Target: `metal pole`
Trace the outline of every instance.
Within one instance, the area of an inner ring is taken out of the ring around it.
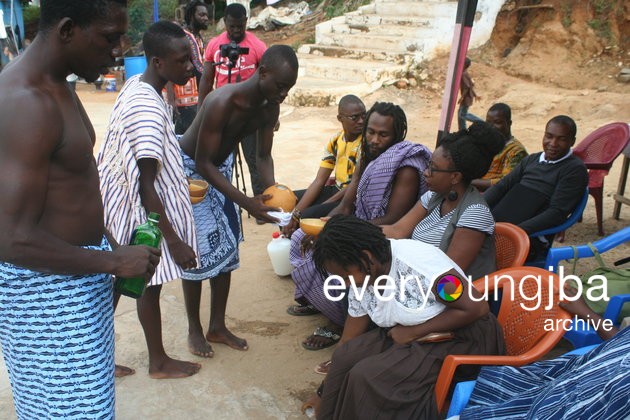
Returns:
[[[159,20],[159,4],[158,0],[154,0],[153,9],[153,17],[154,22],[158,22]]]

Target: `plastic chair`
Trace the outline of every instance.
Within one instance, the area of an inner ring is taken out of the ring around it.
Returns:
[[[541,236],[546,237],[551,237],[558,233],[563,232],[580,220],[587,203],[589,194],[589,190],[587,186],[584,194],[574,210],[563,223],[557,226],[533,233],[528,236],[531,238],[536,238]],[[526,262],[528,266],[543,268],[545,268],[545,260],[539,260]]]
[[[583,160],[588,170],[589,178],[589,191],[595,200],[598,232],[600,236],[604,235],[602,223],[603,188],[605,175],[606,177],[614,161],[624,149],[630,139],[630,130],[627,123],[619,122],[605,125],[592,132],[577,145],[573,149],[574,154]]]
[[[448,355],[445,359],[436,382],[435,393],[438,411],[443,410],[456,368],[462,364],[483,365],[502,365],[521,366],[538,360],[554,347],[562,339],[563,329],[554,327],[550,332],[545,330],[546,321],[551,320],[554,326],[558,325],[556,321],[570,320],[570,315],[558,306],[558,297],[559,279],[557,275],[536,267],[514,267],[497,271],[489,276],[490,281],[478,280],[472,284],[481,292],[494,291],[495,287],[502,289],[503,295],[498,316],[498,320],[503,329],[506,347],[506,356],[474,355]],[[533,296],[538,293],[541,299],[539,307],[535,310],[526,310],[521,304],[531,309],[533,302],[523,298]],[[551,299],[553,305],[547,305]],[[550,295],[550,280],[552,290]],[[518,291],[522,289],[523,295]]]
[[[627,242],[630,241],[630,227],[626,227],[612,234],[592,243],[595,248],[600,254]],[[563,260],[574,259],[574,252],[573,248],[569,246],[564,247],[552,248],[549,249],[545,263],[545,268],[557,273],[559,264]],[[578,253],[578,258],[584,258],[593,257],[593,252],[586,244],[576,246]]]
[[[468,403],[477,381],[464,381],[456,384],[446,418],[458,415],[461,413]],[[564,354],[566,355],[582,355],[598,346],[596,345],[588,345],[590,346],[581,347]]]
[[[566,332],[564,337],[576,348],[591,344],[596,344],[601,343],[601,339],[594,329],[589,325],[585,325],[580,323],[578,328],[572,324],[571,328]],[[622,244],[630,241],[630,226],[592,243],[599,253],[603,253]],[[558,272],[559,263],[563,260],[574,259],[574,251],[572,247],[550,248],[545,264],[545,267],[554,272]],[[612,320],[614,325],[618,325],[617,321],[625,302],[630,302],[630,294],[612,296],[603,315],[604,319]],[[593,251],[586,245],[576,246],[578,258],[584,258],[593,257]]]
[[[497,222],[495,226],[495,235],[496,261],[497,269],[519,266],[523,265],[529,252],[529,238],[526,232],[517,226],[509,223],[501,222]]]

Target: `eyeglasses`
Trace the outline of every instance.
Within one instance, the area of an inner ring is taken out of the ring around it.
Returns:
[[[430,161],[428,167],[426,168],[426,172],[428,176],[432,176],[434,172],[438,173],[442,172],[445,173],[449,173],[460,172],[456,169],[443,169],[435,168],[432,161]]]
[[[366,113],[364,112],[365,113],[361,113],[350,115],[346,115],[340,114],[340,116],[348,119],[354,122],[355,122],[361,119],[365,119],[366,117]]]

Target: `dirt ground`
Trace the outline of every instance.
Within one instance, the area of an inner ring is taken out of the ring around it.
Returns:
[[[204,367],[196,376],[177,380],[151,380],[147,373],[147,351],[132,299],[123,298],[116,313],[116,361],[137,369],[136,375],[117,380],[117,418],[122,419],[230,419],[241,418],[264,419],[302,419],[299,409],[302,402],[316,387],[323,377],[312,372],[314,367],[331,356],[333,350],[307,351],[300,344],[304,337],[325,321],[320,316],[292,317],[284,311],[292,303],[293,285],[290,277],[280,278],[273,273],[266,251],[266,246],[276,228],[270,225],[257,226],[252,219],[244,217],[245,242],[241,246],[241,268],[234,272],[227,313],[229,327],[249,341],[250,350],[242,353],[219,344],[214,346],[215,356],[211,359],[202,359],[189,354],[186,345],[187,326],[180,283],[176,281],[164,287],[161,300],[165,349],[173,356],[200,362]],[[513,134],[532,152],[540,151],[544,125],[553,115],[564,114],[572,116],[578,124],[578,141],[600,126],[613,121],[630,122],[629,94],[630,86],[606,82],[606,88],[600,90],[591,79],[590,88],[564,88],[527,77],[517,78],[497,68],[476,62],[471,68],[481,100],[473,105],[470,111],[482,117],[493,102],[507,102],[513,109]],[[321,151],[326,141],[339,129],[335,108],[296,108],[284,105],[282,110],[280,131],[276,135],[273,152],[276,180],[296,189],[305,188],[315,176]],[[401,91],[391,86],[364,98],[367,108],[376,101],[390,101],[401,105],[407,114],[409,125],[408,140],[421,143],[433,148],[440,114],[440,82],[446,66],[446,58],[440,58],[428,65],[429,79],[422,88]],[[94,124],[99,142],[102,138],[116,94],[95,90],[93,85],[78,85],[79,94]],[[617,188],[621,163],[619,158],[605,181],[604,226],[608,234],[630,224],[630,206],[623,206],[620,221],[612,220],[613,194]],[[566,245],[597,240],[594,203],[590,198],[582,221],[566,233]],[[0,418],[15,418],[6,369],[0,365]],[[630,255],[630,243],[606,254],[608,263]],[[202,298],[205,305],[210,301],[207,287]],[[208,318],[208,307],[204,306],[201,317]],[[548,68],[557,73],[563,69]],[[590,265],[584,262],[582,270]]]

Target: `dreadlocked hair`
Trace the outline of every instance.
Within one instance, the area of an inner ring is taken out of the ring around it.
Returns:
[[[184,16],[184,20],[186,24],[189,28],[192,28],[192,24],[194,15],[196,11],[197,7],[202,6],[208,8],[208,5],[204,2],[200,0],[193,0],[187,4],[185,9]]]
[[[381,228],[368,222],[351,215],[334,215],[325,225],[315,242],[313,260],[318,269],[325,279],[329,275],[324,268],[325,263],[333,262],[346,269],[352,266],[358,266],[362,272],[368,273],[371,263],[368,256],[364,251],[369,251],[379,263],[383,264],[391,261],[391,246],[389,241],[382,232]]]
[[[362,133],[361,150],[360,154],[359,177],[370,162],[376,158],[369,150],[369,146],[366,134],[369,120],[372,114],[376,113],[383,116],[389,116],[393,118],[393,129],[394,139],[391,145],[401,142],[406,138],[407,130],[407,121],[405,113],[400,106],[387,102],[376,102],[367,113]]]

